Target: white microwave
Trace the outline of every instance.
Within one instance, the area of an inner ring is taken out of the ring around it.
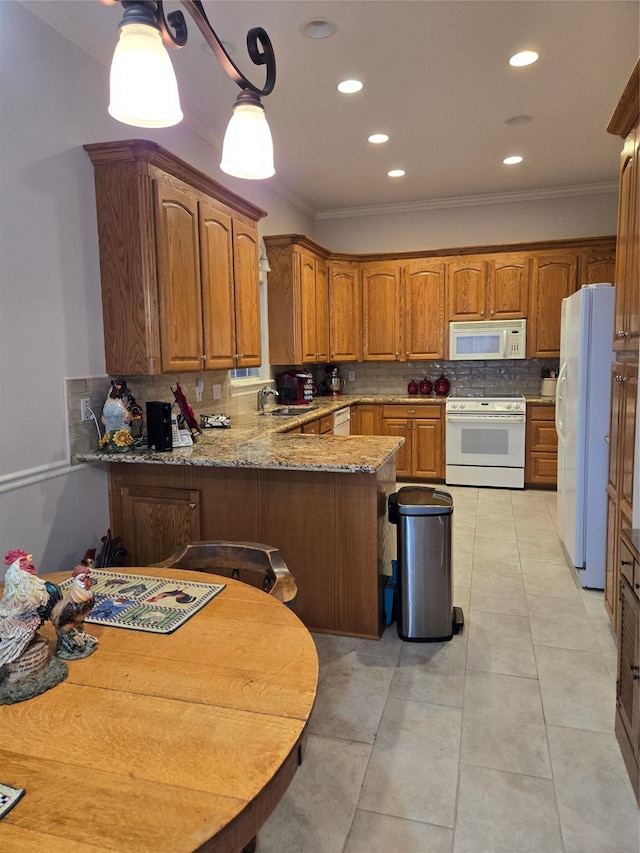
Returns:
[[[524,359],[526,355],[526,319],[512,320],[475,321],[463,322],[449,322],[449,360],[483,360]]]

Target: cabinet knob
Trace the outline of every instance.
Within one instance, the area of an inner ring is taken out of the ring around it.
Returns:
[[[191,503],[190,502],[189,507],[191,510],[195,510],[196,509],[196,505],[195,503]]]
[[[494,315],[495,311],[494,313],[494,309],[491,309],[490,314],[493,315]]]
[[[484,316],[484,312],[482,309],[480,312],[481,317],[482,316]]]
[[[617,340],[618,339],[625,339],[627,336],[628,334],[629,333],[623,330],[619,330],[616,335]]]
[[[624,382],[626,378],[618,374],[616,374],[615,379],[616,383],[620,384]]]

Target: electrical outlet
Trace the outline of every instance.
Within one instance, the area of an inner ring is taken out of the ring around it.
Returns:
[[[92,420],[92,416],[90,413],[90,397],[85,397],[80,399],[81,422],[89,421]]]
[[[214,384],[213,387],[213,400],[217,400],[221,399],[221,385],[219,384]]]
[[[356,375],[355,371],[349,371],[348,374],[348,380],[351,381],[355,381]]]

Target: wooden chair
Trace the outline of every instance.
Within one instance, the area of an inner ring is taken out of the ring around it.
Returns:
[[[297,594],[297,587],[294,579],[278,550],[272,546],[250,542],[198,541],[181,545],[175,553],[163,561],[151,564],[158,567],[175,568],[212,573],[235,579],[253,586],[268,593],[289,607],[293,607]]]

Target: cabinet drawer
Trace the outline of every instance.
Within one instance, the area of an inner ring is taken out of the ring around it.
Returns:
[[[425,404],[407,405],[403,404],[385,405],[382,408],[382,418],[410,418],[412,419],[419,418],[440,419],[442,414],[442,407],[437,404]]]
[[[304,434],[320,434],[320,419],[315,420],[302,426],[301,431]]]
[[[542,421],[533,421],[530,426],[530,442],[529,449],[533,451],[557,452],[557,434],[554,421]]]
[[[333,414],[328,414],[319,419],[319,431],[321,435],[329,434],[333,433]]]
[[[529,455],[526,476],[526,482],[530,485],[550,485],[555,486],[557,482],[557,455],[553,453],[534,452]]]

